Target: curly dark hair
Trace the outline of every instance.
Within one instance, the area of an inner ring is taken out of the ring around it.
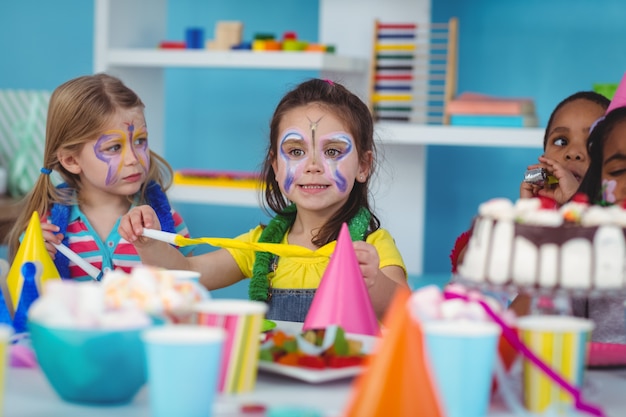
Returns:
[[[607,109],[610,103],[610,100],[601,94],[593,91],[579,91],[567,97],[557,104],[557,105],[552,112],[549,119],[545,130],[543,142],[543,149],[546,150],[547,141],[549,132],[550,132],[552,123],[557,112],[565,105],[576,100],[582,99],[590,101],[595,103],[602,107],[605,111]]]

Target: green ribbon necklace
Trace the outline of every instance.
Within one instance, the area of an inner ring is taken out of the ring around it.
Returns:
[[[278,263],[276,258],[271,252],[256,252],[249,289],[249,299],[259,301],[269,301],[270,280],[268,278],[272,263]],[[277,214],[268,224],[263,230],[259,239],[259,243],[280,243],[287,232],[295,220],[295,215],[297,210],[295,205],[292,204],[284,210],[283,214]],[[357,213],[348,223],[348,227],[352,241],[365,240],[371,217],[371,213],[362,206]]]

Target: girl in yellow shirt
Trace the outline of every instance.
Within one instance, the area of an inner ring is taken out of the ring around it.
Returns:
[[[407,286],[405,265],[392,237],[383,229],[370,207],[368,185],[374,169],[375,151],[372,116],[367,106],[355,95],[340,84],[327,80],[312,79],[304,82],[285,95],[276,108],[270,124],[270,141],[263,170],[265,204],[275,215],[267,226],[260,226],[236,238],[243,241],[292,244],[316,250],[336,240],[342,224],[347,222],[361,271],[378,318],[382,317],[398,286]],[[269,253],[242,249],[225,249],[186,258],[168,244],[142,237],[143,228],[160,229],[158,219],[149,205],[133,208],[122,220],[119,227],[120,235],[134,244],[144,263],[172,269],[187,269],[201,272],[201,283],[209,289],[221,288],[250,277],[250,299],[268,301],[269,306],[267,318],[276,320],[303,321],[328,263],[329,258],[278,258]]]

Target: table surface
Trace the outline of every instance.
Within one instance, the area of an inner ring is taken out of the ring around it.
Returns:
[[[148,389],[145,385],[130,403],[125,405],[100,407],[75,404],[63,401],[53,390],[39,369],[29,369],[9,368],[5,388],[5,416],[38,417],[42,416],[53,417],[111,416],[112,411],[116,417],[150,417],[148,401]],[[309,407],[319,410],[326,416],[339,417],[347,406],[351,393],[353,379],[349,379],[319,384],[311,384],[276,375],[261,372],[258,377],[256,388],[252,393],[238,395],[220,396],[214,407],[214,417],[245,417],[251,415],[239,413],[241,405],[252,404],[263,404],[268,407],[286,406]],[[626,403],[623,398],[626,387],[626,369],[612,369],[610,370],[589,370],[583,397],[588,401],[601,405],[608,417],[626,416]],[[514,417],[513,413],[509,411],[500,403],[493,403],[490,409],[489,417]]]
[[[251,415],[240,413],[241,405],[262,404],[268,407],[309,407],[317,410],[327,417],[339,417],[346,408],[352,393],[353,377],[329,382],[313,384],[260,370],[255,390],[249,393],[237,395],[220,395],[214,406],[214,417],[251,417]],[[82,405],[66,402],[59,397],[38,368],[9,368],[5,385],[5,416],[36,417],[42,416],[55,417],[110,416],[113,411],[116,417],[149,417],[150,413],[148,401],[149,389],[146,384],[129,404],[114,406],[102,406]],[[583,393],[583,397],[587,402],[602,406],[607,417],[621,417],[626,415],[626,402],[623,398],[626,391],[626,367],[609,369],[587,370]],[[514,413],[508,410],[495,396],[490,408],[489,417],[514,417]],[[290,332],[301,328],[301,323],[278,322],[278,327]]]

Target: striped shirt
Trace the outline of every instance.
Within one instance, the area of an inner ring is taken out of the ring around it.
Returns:
[[[120,269],[128,273],[135,267],[142,263],[133,245],[121,237],[118,232],[119,219],[104,242],[102,240],[78,206],[73,204],[65,235],[68,239],[68,247],[88,262],[105,273],[114,270]],[[173,217],[176,233],[189,238],[189,231],[183,219],[173,208],[171,212]],[[80,280],[91,280],[90,276],[78,266],[70,260],[69,264],[70,278]],[[185,256],[193,250],[193,246],[179,247],[179,249]],[[49,222],[49,218],[45,217],[44,221]]]

